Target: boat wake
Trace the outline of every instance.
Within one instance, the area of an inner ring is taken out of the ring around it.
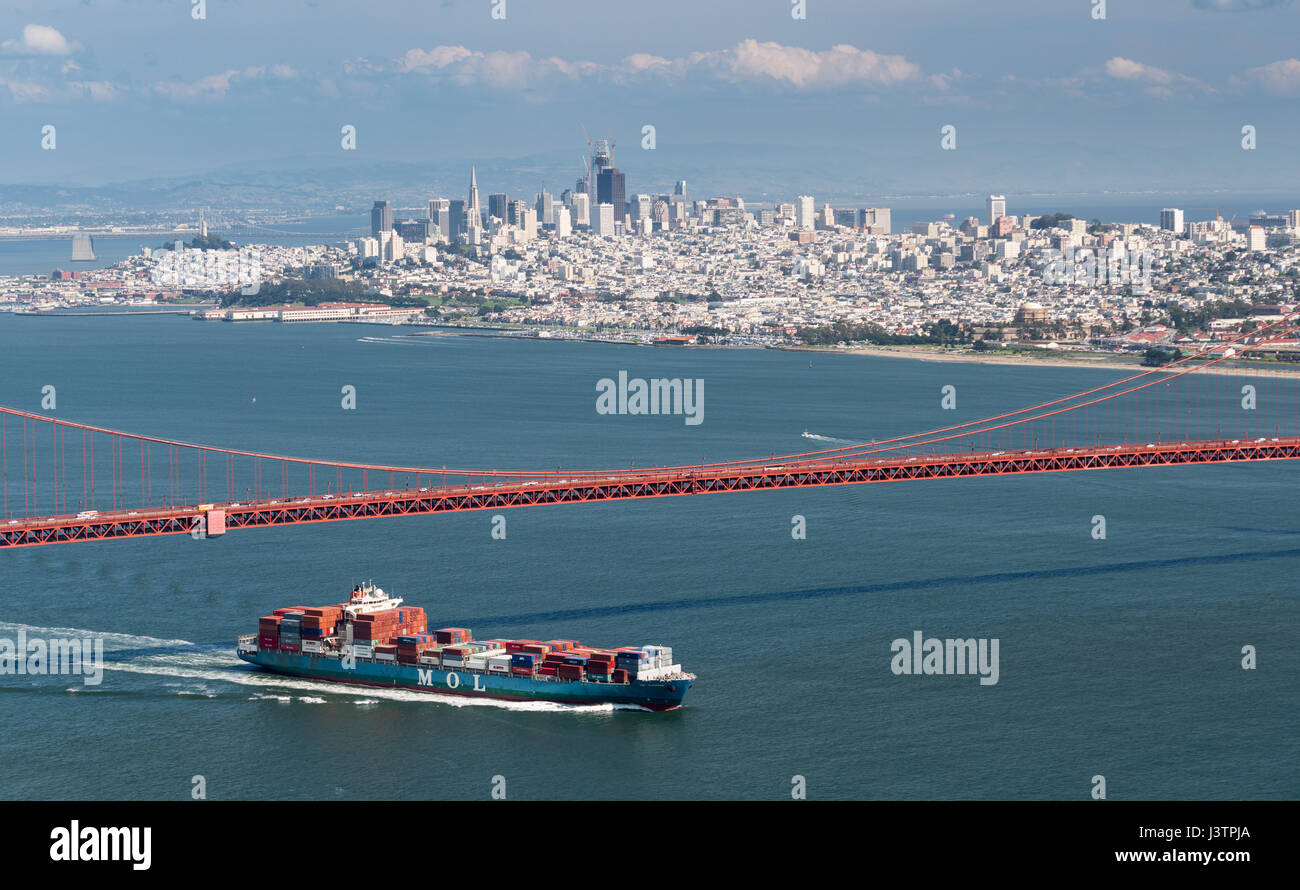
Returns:
[[[368,336],[359,338],[355,342],[364,343],[379,343],[403,345],[421,345],[428,338],[416,338],[408,336],[398,337],[376,337]]]
[[[835,444],[845,444],[849,445],[862,444],[856,440],[852,440],[815,434],[804,430],[801,437],[817,441]]]
[[[118,648],[167,647],[191,647],[197,645],[189,641],[177,639],[172,640],[136,635],[108,632],[102,632],[79,628],[38,626],[12,622],[0,621],[0,635],[13,637],[21,630],[29,637],[52,638],[83,638],[90,637],[103,640],[106,653]]]
[[[148,675],[184,678],[198,683],[195,688],[177,693],[206,696],[211,692],[206,683],[222,682],[241,687],[265,690],[262,694],[247,695],[248,700],[272,700],[284,703],[322,704],[331,701],[349,701],[360,706],[373,706],[378,701],[435,703],[459,707],[484,706],[513,711],[596,713],[625,709],[613,704],[577,705],[549,702],[516,702],[377,687],[356,687],[265,672],[247,666],[231,653],[222,659],[209,656],[190,657],[169,655],[135,659],[124,662],[106,661],[105,670]]]
[[[379,687],[352,686],[264,672],[246,664],[234,654],[232,645],[220,643],[200,644],[188,641],[118,633],[103,633],[82,628],[48,627],[0,621],[0,637],[15,639],[20,630],[30,639],[75,638],[104,640],[104,672],[181,681],[163,683],[169,694],[187,698],[208,699],[237,696],[249,701],[275,700],[282,703],[319,704],[344,701],[363,707],[375,707],[380,701],[434,703],[458,707],[488,707],[524,712],[598,713],[620,710],[646,710],[638,706],[607,704],[578,705],[550,702],[517,702]],[[102,686],[73,687],[70,692],[105,691]]]

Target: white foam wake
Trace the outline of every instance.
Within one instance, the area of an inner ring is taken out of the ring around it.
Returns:
[[[298,697],[303,703],[321,703],[320,695],[329,694],[363,698],[356,704],[371,704],[376,699],[404,702],[434,702],[458,707],[485,706],[515,711],[538,711],[594,713],[628,709],[645,710],[639,707],[610,704],[577,705],[552,702],[518,702],[413,691],[393,688],[352,686],[239,668],[240,662],[233,654],[226,659],[168,655],[144,657],[123,662],[105,662],[105,670],[157,676],[175,677],[196,681],[221,682],[267,690],[287,690],[317,694],[313,697]],[[200,695],[208,691],[200,685]],[[208,666],[198,666],[206,661]]]
[[[176,639],[170,640],[138,635],[96,631],[78,628],[60,627],[46,627],[10,622],[0,621],[0,634],[15,635],[22,630],[30,637],[89,637],[103,640],[106,650],[114,647],[125,648],[162,646],[195,646],[189,641]]]
[[[365,343],[380,343],[404,345],[421,345],[422,340],[407,336],[405,337],[376,337],[369,336],[358,338],[356,342]]]
[[[857,441],[834,437],[819,435],[804,431],[802,437],[813,440],[830,443],[847,444],[851,445],[856,444],[862,444]]]

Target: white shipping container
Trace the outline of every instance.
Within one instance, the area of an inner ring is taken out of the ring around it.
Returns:
[[[490,669],[497,670],[508,671],[511,665],[511,656],[496,656],[488,658],[488,665]]]
[[[486,670],[487,660],[483,658],[470,658],[465,663],[465,669],[481,671]]]
[[[489,663],[488,670],[490,672],[508,674],[509,670],[508,666],[493,665]]]
[[[303,640],[301,646],[302,653],[319,653],[322,651],[322,647],[319,641]]]
[[[387,661],[396,661],[396,657],[395,653],[377,653],[373,656],[376,660]]]

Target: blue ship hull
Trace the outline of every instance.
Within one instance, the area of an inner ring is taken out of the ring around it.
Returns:
[[[686,693],[694,683],[692,679],[636,680],[626,683],[563,680],[553,677],[528,678],[491,672],[452,670],[393,662],[356,659],[351,668],[345,667],[341,658],[260,648],[257,652],[238,651],[239,658],[268,670],[284,674],[332,682],[516,701],[546,701],[570,704],[607,704],[634,705],[657,711],[679,708]]]

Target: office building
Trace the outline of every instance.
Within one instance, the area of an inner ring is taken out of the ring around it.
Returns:
[[[986,200],[987,214],[988,218],[986,223],[990,226],[994,225],[999,218],[1006,216],[1006,200],[1004,195],[989,195]]]
[[[554,214],[555,202],[553,196],[544,190],[536,197],[535,208],[537,211],[540,223],[545,226],[554,224]]]
[[[598,204],[595,211],[592,215],[592,230],[595,234],[603,236],[611,236],[615,234],[615,209],[613,205],[606,203]]]
[[[813,196],[798,196],[794,206],[794,220],[795,226],[801,229],[815,229],[815,201]]]
[[[622,222],[626,214],[626,182],[624,173],[613,167],[609,167],[601,171],[597,179],[597,204],[611,204],[616,221]]]
[[[460,243],[466,233],[466,202],[462,200],[451,200],[449,204],[449,228],[446,233],[448,241],[453,244]]]
[[[382,232],[392,231],[394,218],[392,209],[387,201],[375,201],[371,214],[372,235],[377,236]]]

